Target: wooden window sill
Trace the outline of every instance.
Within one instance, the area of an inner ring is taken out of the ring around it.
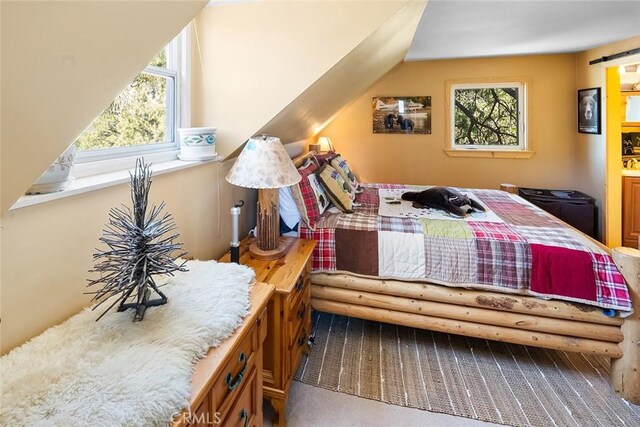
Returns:
[[[461,150],[445,149],[444,152],[451,157],[464,157],[487,158],[517,159],[527,159],[532,157],[535,155],[535,151],[526,150],[526,151],[517,150],[519,151],[493,150],[483,150],[477,149]]]
[[[61,191],[52,193],[29,195],[24,195],[18,199],[10,209],[11,211],[48,202],[113,186],[130,182],[129,169],[83,177],[72,180],[68,187]],[[220,156],[216,159],[201,161],[189,161],[175,160],[154,164],[152,166],[153,175],[156,176],[198,166],[210,163],[223,161],[224,157]]]

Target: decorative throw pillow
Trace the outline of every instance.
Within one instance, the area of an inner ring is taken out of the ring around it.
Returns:
[[[315,154],[313,157],[319,167],[323,166],[325,164],[330,164],[332,160],[339,156],[338,154],[333,151],[331,151],[321,154]]]
[[[279,189],[279,212],[282,219],[287,226],[288,227],[293,230],[300,221],[302,219],[295,201],[293,198],[291,185],[290,187],[283,187]]]
[[[320,170],[318,177],[323,186],[324,186],[328,196],[333,204],[341,211],[347,213],[352,213],[353,201],[355,196],[350,186],[334,168],[327,164],[325,164]]]
[[[356,194],[362,192],[360,185],[355,176],[350,169],[346,161],[338,154],[330,163],[331,165],[342,177],[351,187]]]
[[[297,184],[291,187],[293,198],[295,201],[302,219],[310,229],[315,230],[315,225],[320,218],[320,216],[326,209],[329,205],[330,201],[322,186],[318,181],[316,174],[319,168],[313,161],[309,160],[302,166],[298,170],[301,176],[301,181]]]

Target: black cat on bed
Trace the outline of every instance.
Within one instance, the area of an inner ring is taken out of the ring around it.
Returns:
[[[409,192],[403,193],[401,197],[403,200],[412,201],[415,208],[430,208],[443,210],[456,216],[463,217],[467,214],[473,211],[480,211],[484,212],[485,208],[476,201],[461,193],[453,189],[445,187],[435,187],[419,192]],[[466,209],[463,209],[462,206],[470,206]]]

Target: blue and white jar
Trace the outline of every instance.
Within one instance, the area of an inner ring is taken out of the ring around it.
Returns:
[[[199,127],[197,128],[179,128],[178,130],[180,141],[180,150],[179,159],[187,161],[197,161],[214,159],[217,157],[216,146],[216,128],[210,127]]]

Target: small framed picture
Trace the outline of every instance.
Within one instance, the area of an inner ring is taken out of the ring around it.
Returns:
[[[597,134],[601,134],[601,89],[599,88],[578,89],[578,133]]]
[[[622,156],[640,156],[640,132],[621,132],[622,140]]]

